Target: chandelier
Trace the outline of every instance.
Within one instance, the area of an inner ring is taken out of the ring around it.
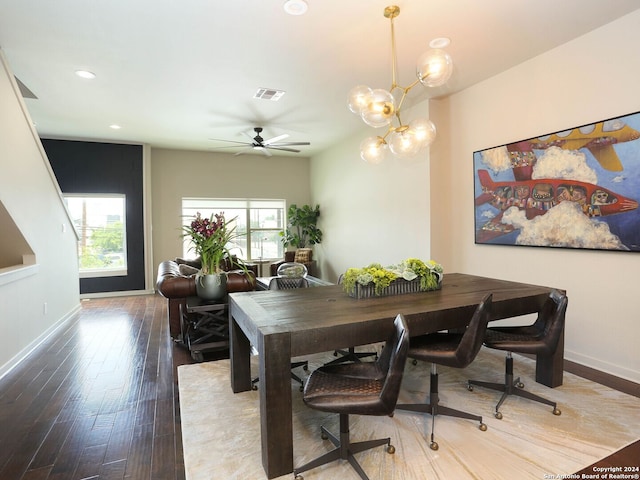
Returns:
[[[398,157],[411,157],[432,143],[436,135],[435,125],[429,119],[421,118],[413,120],[408,123],[402,123],[401,112],[403,103],[409,91],[419,83],[427,87],[437,87],[447,82],[453,72],[453,63],[451,57],[442,49],[434,48],[422,54],[417,61],[416,71],[417,79],[407,87],[399,86],[396,77],[396,53],[394,27],[394,19],[400,14],[400,7],[393,5],[385,8],[384,16],[390,19],[391,27],[392,71],[392,82],[389,90],[371,88],[365,85],[357,85],[349,92],[348,107],[352,112],[360,116],[367,125],[377,128],[388,127],[385,135],[368,137],[360,145],[360,156],[366,162],[376,164],[381,162],[391,153]]]

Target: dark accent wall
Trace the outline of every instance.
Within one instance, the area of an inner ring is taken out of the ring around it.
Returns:
[[[80,294],[103,292],[145,290],[143,200],[143,151],[141,145],[109,144],[105,143],[42,139],[43,145],[63,193],[114,193],[126,195],[126,217],[128,276],[85,278],[80,279]]]

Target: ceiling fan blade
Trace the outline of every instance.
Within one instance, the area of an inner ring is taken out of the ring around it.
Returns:
[[[300,150],[284,147],[280,147],[271,145],[266,148],[268,148],[274,150],[286,151],[291,152],[300,153]]]
[[[230,143],[234,143],[244,145],[249,145],[249,143],[247,142],[243,142],[228,140],[221,139],[209,138],[209,140],[214,141],[226,142]],[[251,140],[253,141],[253,137]]]
[[[289,137],[289,134],[283,134],[278,136],[277,136],[264,141],[263,144],[266,145],[270,145],[288,137]]]
[[[243,131],[242,133],[250,139],[252,143],[256,143],[256,141],[254,137],[251,133]],[[257,136],[259,134],[255,134],[255,132],[253,133]]]
[[[268,157],[270,157],[272,156],[271,152],[269,152],[267,148],[263,147],[258,147],[260,148],[255,148],[255,149],[260,151],[263,154]]]
[[[272,146],[295,146],[310,145],[310,142],[279,142],[275,144],[269,144]]]
[[[241,148],[239,147],[251,148],[252,146],[252,144],[246,143],[241,143],[243,144],[234,145],[220,146],[210,147],[215,150],[233,148]]]
[[[243,154],[253,149],[253,147],[254,146],[250,145],[235,153],[234,156],[242,155]]]

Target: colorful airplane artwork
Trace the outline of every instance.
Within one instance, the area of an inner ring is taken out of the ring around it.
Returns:
[[[590,217],[596,217],[627,212],[638,208],[638,202],[615,193],[603,187],[590,183],[567,179],[538,179],[519,181],[493,182],[487,170],[480,169],[477,173],[483,191],[475,200],[476,206],[488,203],[501,212],[476,231],[476,240],[483,243],[497,237],[514,231],[516,227],[502,222],[502,217],[505,211],[511,207],[516,207],[524,211],[527,219],[542,215],[561,202],[568,201],[579,204],[584,214]]]
[[[601,122],[591,125],[533,139],[523,142],[507,145],[514,167],[529,166],[535,162],[535,155],[532,151],[536,149],[542,150],[552,147],[557,147],[567,150],[578,150],[584,148],[589,151],[604,169],[611,171],[623,171],[623,166],[613,146],[619,143],[632,141],[640,138],[640,133],[617,118],[616,120]],[[521,174],[526,176],[528,172]]]

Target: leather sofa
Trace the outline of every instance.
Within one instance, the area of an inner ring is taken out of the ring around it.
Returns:
[[[192,274],[187,274],[187,270],[180,266],[187,264],[181,263],[181,259],[162,261],[158,268],[156,288],[158,292],[168,300],[168,318],[171,337],[176,338],[181,335],[180,306],[185,306],[187,297],[196,295],[195,273],[196,269],[191,261]],[[227,262],[227,289],[228,293],[256,290],[256,274],[252,266],[247,266],[248,270],[231,269],[238,266]]]

